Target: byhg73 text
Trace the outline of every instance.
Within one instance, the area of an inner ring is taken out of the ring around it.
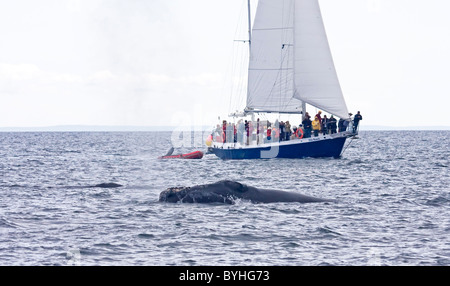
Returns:
[[[193,272],[188,270],[185,272],[180,273],[179,280],[182,281],[203,281],[209,283],[214,279],[226,281],[268,281],[270,278],[269,271],[223,271],[222,275],[218,274],[211,273],[205,272]]]

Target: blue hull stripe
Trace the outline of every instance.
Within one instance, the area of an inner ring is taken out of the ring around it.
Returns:
[[[340,137],[331,139],[321,140],[304,143],[291,144],[285,145],[280,144],[278,150],[268,147],[253,148],[231,149],[212,148],[210,149],[215,155],[224,160],[235,159],[253,159],[276,158],[304,158],[311,157],[315,158],[326,157],[332,157],[339,158],[346,140],[346,137]]]

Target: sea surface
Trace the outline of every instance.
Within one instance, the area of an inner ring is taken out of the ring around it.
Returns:
[[[366,131],[350,144],[340,159],[287,159],[223,161],[210,154],[199,160],[157,160],[158,156],[165,155],[171,144],[171,132],[84,132],[0,133],[0,265],[162,265],[201,266],[230,265],[235,266],[262,265],[266,266],[357,265],[450,265],[450,189],[449,185],[450,131]],[[168,187],[187,186],[217,182],[225,179],[238,181],[252,186],[290,191],[323,198],[337,199],[337,202],[308,204],[290,203],[256,204],[246,201],[237,201],[232,205],[208,204],[171,204],[158,202],[159,194]],[[102,183],[115,183],[123,185],[118,188],[92,187]],[[206,149],[201,146],[177,149],[174,153]]]

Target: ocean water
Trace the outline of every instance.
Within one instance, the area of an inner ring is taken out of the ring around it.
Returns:
[[[170,148],[171,132],[25,133],[0,133],[0,265],[240,265],[278,265],[450,265],[450,190],[449,185],[450,131],[368,131],[360,133],[358,140],[353,140],[340,159],[291,159],[223,161],[209,154],[201,160],[157,160]],[[238,200],[234,205],[202,204],[171,204],[158,202],[159,193],[170,187],[212,183],[223,179],[234,180],[253,186],[291,191],[319,197],[336,199],[336,202],[307,204],[291,203],[256,204]],[[102,183],[117,183],[124,186],[117,188],[92,187]]]

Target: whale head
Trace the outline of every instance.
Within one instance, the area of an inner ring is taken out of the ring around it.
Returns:
[[[160,193],[159,201],[164,202],[169,202],[173,203],[181,201],[187,194],[188,193],[190,188],[188,186],[187,188],[183,187],[172,187],[174,188],[169,188],[166,190]]]
[[[165,202],[174,203],[178,202],[191,203],[195,202],[199,203],[212,202],[226,203],[231,204],[237,198],[243,193],[247,191],[247,186],[233,181],[225,180],[219,182],[207,185],[201,185],[190,187],[177,187],[169,188],[160,193],[159,200],[161,202]]]

